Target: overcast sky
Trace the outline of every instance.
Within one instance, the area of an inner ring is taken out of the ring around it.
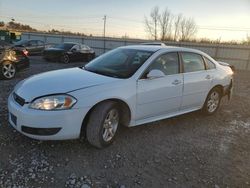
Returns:
[[[185,16],[194,18],[198,26],[198,37],[204,37],[213,39],[232,40],[241,40],[247,37],[247,32],[250,36],[250,0],[163,0],[43,0],[39,1],[33,0],[0,0],[0,19],[6,22],[13,18],[18,22],[25,23],[42,30],[46,30],[54,28],[65,31],[70,30],[76,32],[90,33],[98,35],[102,35],[103,31],[103,15],[107,15],[107,34],[111,36],[122,36],[126,34],[130,37],[147,38],[143,21],[145,16],[149,15],[152,8],[157,5],[162,10],[167,7],[173,14],[177,14],[181,13]]]

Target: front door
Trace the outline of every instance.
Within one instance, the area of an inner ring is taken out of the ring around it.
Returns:
[[[168,53],[162,55],[155,60],[149,67],[146,71],[142,78],[138,80],[137,85],[137,101],[136,116],[136,120],[142,120],[148,118],[155,117],[172,113],[178,112],[181,104],[183,85],[183,75],[179,73],[179,59],[177,53]],[[146,75],[152,70],[159,70],[163,72],[165,76],[159,78],[149,79]]]

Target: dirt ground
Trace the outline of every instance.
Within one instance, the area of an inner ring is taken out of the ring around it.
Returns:
[[[85,188],[92,187],[117,187],[121,188],[136,187],[208,187],[221,188],[250,187],[250,72],[244,71],[238,71],[235,75],[235,85],[234,96],[230,104],[225,98],[218,112],[213,116],[206,117],[198,112],[191,113],[177,117],[156,122],[132,128],[121,128],[113,145],[103,150],[99,150],[92,147],[83,139],[68,141],[43,142],[30,139],[20,134],[8,125],[7,97],[17,82],[34,74],[46,71],[68,67],[80,66],[81,62],[67,65],[56,63],[46,63],[39,57],[31,57],[31,68],[19,73],[12,81],[0,81],[0,187],[77,187]]]

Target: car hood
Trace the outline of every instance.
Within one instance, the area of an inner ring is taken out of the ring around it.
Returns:
[[[38,97],[53,94],[59,94],[71,92],[76,90],[85,89],[96,86],[117,81],[120,79],[104,76],[87,71],[80,68],[71,68],[69,69],[65,69],[38,74],[20,82],[15,88],[14,90],[16,94],[25,99],[26,102],[30,102],[34,99]]]

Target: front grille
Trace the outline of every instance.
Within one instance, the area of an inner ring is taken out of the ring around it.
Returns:
[[[25,99],[24,99],[16,94],[17,93],[13,93],[13,97],[15,101],[16,102],[21,106],[23,106],[25,103]]]

